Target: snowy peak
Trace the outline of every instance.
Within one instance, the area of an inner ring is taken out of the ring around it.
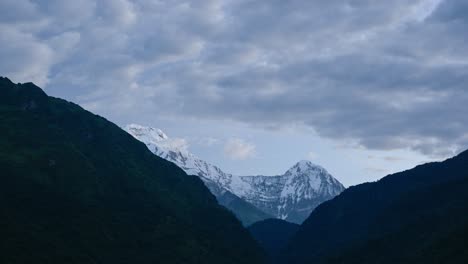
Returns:
[[[219,168],[200,159],[187,151],[187,143],[184,139],[176,138],[170,138],[160,129],[133,124],[125,126],[124,128],[127,132],[146,145],[150,151],[159,156],[174,163],[186,172],[187,174],[199,176],[205,183],[215,196],[222,195],[225,190],[229,190],[228,186],[231,181],[232,175],[224,173]]]
[[[295,167],[297,166],[302,167],[308,167],[319,166],[317,165],[316,165],[310,161],[308,160],[302,160],[298,162],[293,166]]]
[[[324,168],[309,161],[305,160],[301,160],[288,170],[286,171],[285,175],[295,175],[302,174],[310,172],[323,173],[328,173]]]
[[[251,187],[249,191],[240,196],[264,211],[281,219],[297,223],[302,223],[316,206],[325,201],[333,198],[344,190],[344,186],[323,168],[309,161],[304,160],[298,162],[282,175],[276,176],[241,176],[241,179],[248,182]]]
[[[147,139],[149,141],[159,142],[168,139],[168,137],[162,130],[155,128],[150,127],[146,127],[136,124],[130,124],[125,127],[125,130],[130,131],[132,135]]]
[[[140,141],[146,144],[151,151],[157,155],[166,159],[170,156],[174,159],[184,160],[185,157],[181,156],[191,156],[187,150],[187,144],[185,140],[180,138],[170,138],[161,130],[157,128],[147,127],[135,124],[131,124],[124,127],[126,131]],[[175,160],[170,160],[173,162]]]
[[[126,131],[138,140],[146,144],[149,150],[158,156],[174,163],[188,174],[198,176],[217,199],[219,203],[232,211],[244,224],[248,224],[272,217],[250,203],[239,197],[237,194],[250,187],[237,176],[225,173],[217,167],[205,161],[198,158],[187,150],[188,143],[183,139],[169,137],[160,129],[131,124],[124,127]]]

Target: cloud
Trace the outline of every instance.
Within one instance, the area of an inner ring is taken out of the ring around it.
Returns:
[[[371,173],[376,174],[381,174],[386,175],[384,174],[388,173],[388,170],[386,169],[378,168],[374,167],[369,167],[365,168],[365,170]]]
[[[218,138],[210,137],[202,137],[204,138],[199,138],[197,141],[197,143],[203,146],[205,146],[209,147],[220,143],[220,140]]]
[[[184,153],[188,153],[189,144],[188,143],[186,139],[180,138],[170,138],[167,142],[167,144],[169,144],[171,149],[176,149]],[[162,144],[163,146],[165,145],[163,144]]]
[[[0,24],[0,59],[1,57],[0,70],[1,73],[14,79],[33,81],[39,85],[45,85],[48,81],[48,71],[53,62],[54,51],[46,43],[42,43],[35,38],[32,34],[21,32]]]
[[[352,1],[281,1],[277,0],[239,1],[216,0],[198,1],[167,0],[163,1],[136,0],[132,1],[86,0],[69,2],[57,1],[8,1],[0,3],[0,73],[20,82],[33,81],[44,86],[49,93],[76,101],[116,121],[123,116],[134,118],[147,115],[149,119],[156,113],[167,118],[188,118],[198,120],[236,121],[267,129],[300,124],[315,131],[318,135],[337,141],[346,141],[375,150],[410,149],[432,156],[450,156],[468,146],[468,89],[468,54],[466,28],[468,20],[466,0],[375,1],[366,0]]]
[[[308,153],[307,156],[308,159],[313,161],[317,159],[319,157],[318,154],[312,151]]]
[[[405,159],[400,157],[394,156],[386,156],[382,158],[385,159],[383,160],[390,162],[400,162],[405,160]]]
[[[244,140],[237,138],[232,138],[227,141],[224,147],[224,154],[231,159],[238,160],[244,160],[252,157],[255,155],[255,151],[256,147],[252,144],[244,141]]]

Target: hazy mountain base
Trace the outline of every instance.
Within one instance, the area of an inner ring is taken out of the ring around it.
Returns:
[[[0,78],[0,233],[2,238],[0,244],[0,263],[246,263],[262,263],[262,253],[254,241],[232,214],[220,206],[198,178],[188,176],[175,165],[155,156],[142,144],[110,122],[64,100],[48,97],[39,88],[32,84],[15,85],[5,78]]]
[[[230,192],[226,191],[224,193],[216,197],[219,204],[224,206],[234,214],[242,223],[246,227],[254,223],[267,219],[272,218],[272,216],[268,215],[251,204],[238,197]]]

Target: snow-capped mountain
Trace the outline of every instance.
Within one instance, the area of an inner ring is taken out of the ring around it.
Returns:
[[[283,175],[275,176],[240,176],[243,181],[249,183],[250,187],[241,197],[267,213],[275,216],[281,219],[297,223],[302,223],[319,204],[332,198],[342,192],[345,188],[339,181],[334,178],[323,168],[308,161],[300,161],[288,170]]]
[[[224,173],[221,169],[198,158],[186,150],[183,140],[170,138],[163,132],[159,129],[132,124],[124,128],[127,132],[145,144],[151,152],[159,156],[176,164],[188,174],[198,176],[216,198],[220,204],[231,210],[244,225],[247,226],[259,221],[273,217],[233,193],[231,187],[240,186],[235,189],[241,189],[246,187],[240,179],[230,174]]]
[[[184,170],[187,174],[199,176],[204,182],[213,194],[218,197],[226,191],[231,189],[225,187],[236,185],[233,182],[233,175],[225,173],[219,168],[200,159],[186,150],[180,139],[174,139],[170,138],[163,132],[159,129],[132,124],[130,124],[124,128],[127,132],[146,145],[150,151],[159,156],[174,163]]]
[[[296,223],[302,223],[308,216],[313,209],[321,203],[334,197],[344,190],[344,186],[334,178],[323,168],[308,161],[300,161],[282,175],[274,176],[238,176],[223,172],[220,168],[198,158],[187,151],[180,139],[172,139],[158,129],[132,124],[124,128],[127,132],[147,145],[150,150],[157,155],[174,163],[184,170],[187,174],[199,176],[205,184],[217,198],[219,202],[232,210],[244,223],[272,216]],[[248,204],[243,204],[244,200],[264,213],[254,212],[256,208],[250,208]],[[250,217],[255,214],[254,220]],[[236,199],[241,198],[243,202]]]

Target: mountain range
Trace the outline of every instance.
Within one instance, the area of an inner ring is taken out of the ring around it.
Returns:
[[[409,170],[389,175],[375,182],[365,183],[350,187],[337,194],[332,186],[339,186],[324,169],[307,161],[299,162],[281,176],[238,176],[227,174],[180,148],[175,152],[174,143],[162,131],[133,125],[141,135],[131,135],[107,120],[67,101],[49,96],[33,83],[15,84],[8,79],[0,77],[0,242],[0,263],[113,263],[294,263],[298,264],[369,263],[391,264],[396,263],[468,263],[468,155],[468,150],[446,161],[423,164]],[[244,228],[232,213],[241,208],[288,220],[302,208],[308,209],[317,194],[332,197],[318,205],[301,225],[278,219],[264,219]],[[221,201],[230,197],[227,210]],[[143,137],[144,144],[134,137]]]
[[[220,168],[200,159],[180,146],[177,140],[170,138],[160,129],[133,124],[129,124],[124,129],[129,133],[142,142],[155,154],[174,163],[184,170],[187,174],[199,176],[205,184],[216,197],[220,203],[230,209],[247,225],[272,217],[281,219],[298,224],[302,223],[319,204],[336,196],[345,189],[343,185],[329,174],[325,169],[308,161],[300,161],[281,175],[275,176],[239,176],[223,172]],[[232,207],[243,202],[248,202],[243,206]]]

